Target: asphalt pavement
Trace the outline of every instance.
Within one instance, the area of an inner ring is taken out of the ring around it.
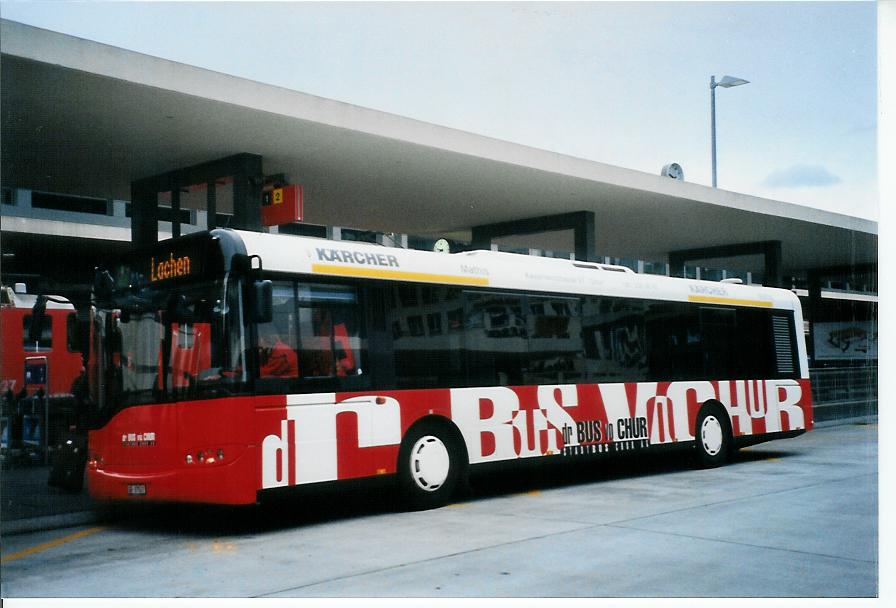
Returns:
[[[726,467],[696,470],[687,454],[657,454],[575,466],[548,463],[511,472],[482,473],[471,481],[473,490],[445,508],[409,513],[392,504],[389,493],[356,489],[295,495],[278,502],[241,510],[192,507],[132,509],[102,523],[4,536],[0,590],[5,598],[247,597],[252,598],[395,597],[485,598],[628,597],[754,597],[875,598],[890,579],[880,576],[880,538],[878,482],[878,424],[862,420],[740,450]]]
[[[35,464],[19,468],[3,469],[0,473],[0,534],[4,535],[54,529],[102,521],[108,514],[91,500],[85,488],[77,493],[71,493],[59,488],[48,485],[49,467]],[[859,423],[877,422],[877,415],[830,420],[816,424],[816,428]]]
[[[100,515],[85,489],[73,494],[48,484],[49,467],[42,465],[32,465],[19,468],[3,469],[0,473],[0,516],[2,523],[0,531],[3,535],[65,527],[96,521]]]

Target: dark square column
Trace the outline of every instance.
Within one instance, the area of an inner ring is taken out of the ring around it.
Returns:
[[[530,218],[477,226],[472,227],[472,247],[479,249],[489,249],[493,239],[500,237],[573,229],[574,233],[575,256],[577,260],[589,261],[594,258],[596,249],[595,213],[588,211],[575,212]]]
[[[180,188],[205,183],[208,189],[207,196],[208,225],[210,229],[216,227],[216,183],[219,178],[231,177],[233,181],[234,228],[258,231],[262,229],[260,207],[264,178],[261,155],[243,153],[217,160],[171,171],[132,182],[131,189],[132,194],[131,207],[132,242],[135,246],[155,243],[158,239],[158,193],[170,191],[172,210],[172,234],[175,238],[181,234],[180,215]]]

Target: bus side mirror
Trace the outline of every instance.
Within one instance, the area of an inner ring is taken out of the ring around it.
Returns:
[[[253,321],[257,323],[270,323],[273,319],[273,283],[269,280],[259,280],[253,282],[251,292]]]

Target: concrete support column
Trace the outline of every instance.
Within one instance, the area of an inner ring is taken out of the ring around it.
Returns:
[[[171,215],[172,237],[175,238],[181,236],[181,222],[180,213],[181,209],[180,202],[180,193],[181,195],[180,186],[175,186],[171,192]]]
[[[810,360],[814,362],[815,356],[814,332],[813,327],[819,313],[821,301],[821,284],[822,274],[817,270],[811,270],[807,272],[808,301],[804,313],[804,320],[808,320],[810,324],[810,331],[806,341],[807,350],[807,354]],[[799,332],[803,328],[798,328]]]
[[[574,240],[575,256],[577,260],[591,261],[595,254],[596,247],[595,236],[595,213],[587,211],[575,212],[502,222],[472,227],[472,244],[473,249],[492,249],[492,240],[499,237],[530,234],[572,229],[574,233]]]
[[[131,222],[132,244],[136,246],[150,245],[158,241],[158,191],[145,182],[132,182],[131,189]]]
[[[233,204],[234,212],[232,227],[241,229],[258,231],[262,230],[260,209],[262,188],[264,180],[261,156],[244,153],[197,165],[176,170],[132,182],[132,241],[135,246],[155,243],[158,239],[158,192],[171,192],[172,208],[172,234],[177,237],[180,233],[180,188],[204,183],[208,185],[207,203],[209,214],[208,223],[210,228],[216,227],[216,198],[215,185],[218,178],[231,177],[233,181]]]
[[[211,230],[217,227],[216,214],[217,216],[217,198],[216,196],[217,180],[209,180],[206,185],[207,187],[206,207],[207,217],[207,229]]]
[[[689,261],[743,256],[761,254],[764,258],[764,271],[765,275],[764,284],[774,287],[782,286],[781,266],[782,260],[782,246],[779,240],[745,243],[675,251],[668,254],[671,276],[683,276],[685,263]]]
[[[239,155],[233,175],[233,201],[234,209],[233,228],[255,231],[261,231],[262,227],[261,218],[261,208],[262,190],[264,183],[264,176],[262,168],[262,157],[255,155]]]

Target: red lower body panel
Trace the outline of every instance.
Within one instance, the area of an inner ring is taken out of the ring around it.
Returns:
[[[722,406],[728,412],[732,439],[746,443],[812,429],[811,387],[808,380],[772,380],[700,381],[583,384],[390,391],[375,393],[325,393],[244,397],[125,408],[102,429],[91,433],[88,479],[91,495],[101,499],[246,504],[254,502],[259,490],[396,473],[401,442],[411,426],[424,417],[435,417],[454,425],[471,465],[519,459],[622,452],[672,444],[693,445],[697,414],[708,401]]]

